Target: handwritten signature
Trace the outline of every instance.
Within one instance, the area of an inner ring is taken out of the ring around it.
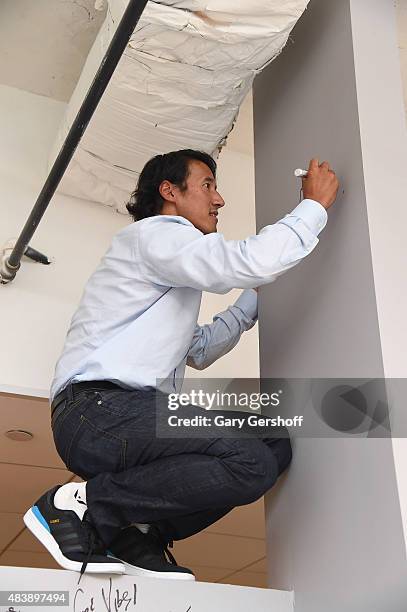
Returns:
[[[103,586],[100,593],[103,605],[107,612],[127,612],[133,610],[137,602],[137,587],[134,583],[132,593],[127,590],[122,591],[115,589],[113,593],[112,584],[112,579],[109,577],[109,587],[106,591]],[[96,612],[95,603],[96,599],[94,595],[89,596],[85,596],[85,592],[82,588],[78,588],[76,591],[73,604],[74,608],[74,612]],[[83,601],[85,598],[85,607]]]
[[[137,602],[137,585],[133,582],[133,588],[129,590],[125,590],[121,591],[117,588],[113,590],[112,585],[112,579],[109,577],[109,588],[102,587],[100,592],[97,596],[85,594],[85,592],[82,588],[78,587],[74,596],[73,607],[73,612],[99,612],[101,602],[107,612],[130,612],[135,609]],[[192,607],[189,605],[185,612],[192,612]],[[98,610],[95,606],[98,605]]]

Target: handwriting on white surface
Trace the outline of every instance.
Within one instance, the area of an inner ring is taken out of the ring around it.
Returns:
[[[100,590],[95,594],[86,593],[82,588],[78,587],[75,593],[73,604],[73,612],[132,612],[136,609],[137,599],[137,586],[134,582],[130,590],[121,590],[116,587],[113,591],[112,584],[112,579],[109,577],[109,585],[105,588],[103,585]],[[190,605],[182,612],[192,612],[192,606]]]
[[[109,587],[105,589],[102,585],[100,592],[95,595],[87,595],[82,588],[77,588],[74,598],[74,612],[98,612],[102,610],[108,612],[130,612],[135,609],[137,598],[137,586],[133,583],[133,588],[129,590],[112,589],[112,579],[109,577]]]

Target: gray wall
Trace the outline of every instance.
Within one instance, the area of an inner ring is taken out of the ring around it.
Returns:
[[[382,377],[383,372],[370,251],[355,82],[348,2],[341,0],[312,2],[293,32],[294,43],[289,42],[283,52],[255,82],[254,93],[256,204],[258,229],[290,212],[298,201],[301,182],[292,175],[296,167],[307,167],[310,159],[314,155],[331,163],[341,180],[341,191],[335,205],[328,210],[329,219],[316,250],[301,264],[262,291],[260,311],[261,376],[331,377]]]
[[[292,175],[294,168],[306,166],[313,155],[330,162],[340,178],[341,188],[337,202],[328,212],[329,221],[314,252],[298,266],[260,292],[260,369],[262,378],[383,377],[383,366],[369,233],[367,194],[370,190],[362,169],[369,139],[360,137],[360,113],[354,63],[354,44],[357,31],[352,29],[351,7],[363,2],[366,6],[364,27],[368,29],[378,3],[361,0],[311,0],[309,7],[297,25],[285,50],[255,81],[254,100],[257,223],[258,229],[291,211],[298,201],[300,184]],[[385,439],[298,439],[294,441],[294,459],[289,471],[267,498],[267,522],[270,587],[295,590],[295,609],[300,612],[340,611],[399,612],[407,608],[407,565],[391,440]],[[391,22],[394,9],[392,1],[381,0],[382,17]],[[370,34],[378,53],[382,52],[380,32],[371,28]],[[371,95],[381,86],[381,76],[372,72]]]

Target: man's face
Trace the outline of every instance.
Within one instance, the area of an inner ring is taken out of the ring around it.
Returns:
[[[201,161],[195,160],[189,161],[189,174],[186,180],[186,191],[182,191],[176,186],[166,181],[161,185],[167,188],[160,192],[166,200],[163,209],[164,214],[171,214],[180,215],[187,219],[197,228],[205,234],[216,232],[218,219],[217,220],[218,209],[222,207],[225,203],[223,199],[217,191],[217,187],[215,179],[209,167]]]

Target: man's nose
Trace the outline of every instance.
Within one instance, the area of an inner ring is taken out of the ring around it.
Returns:
[[[216,191],[215,190],[215,195],[213,200],[213,204],[218,205],[216,206],[223,207],[225,204],[225,202],[221,195]]]

